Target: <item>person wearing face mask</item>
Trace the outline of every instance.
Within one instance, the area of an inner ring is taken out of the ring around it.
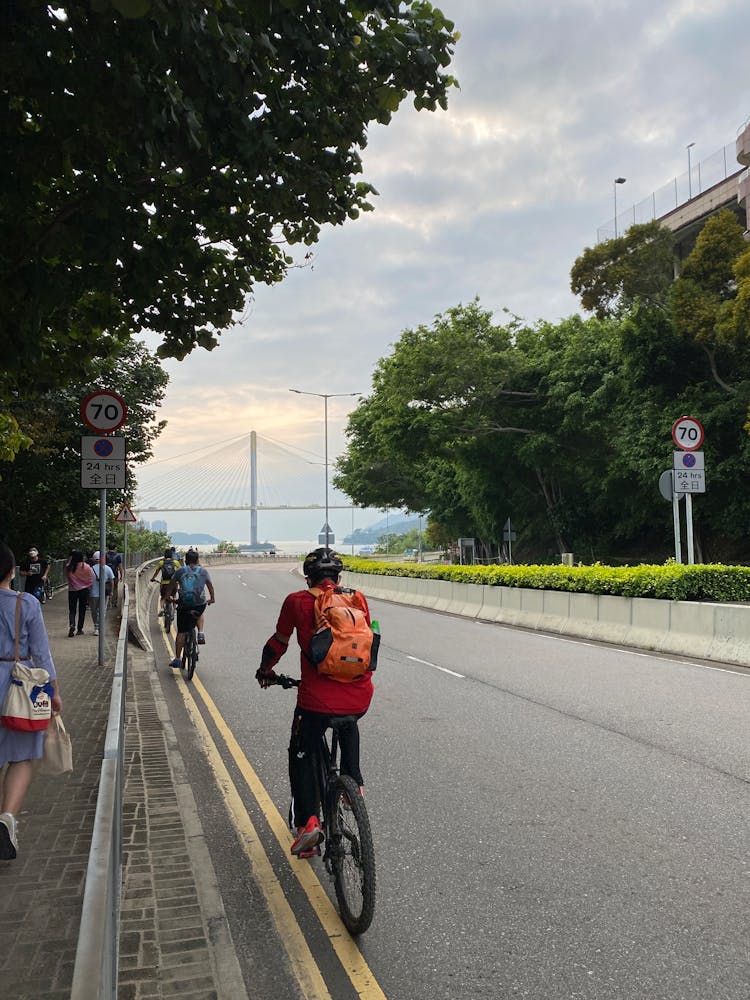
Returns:
[[[37,548],[33,546],[30,547],[26,556],[19,564],[19,575],[25,578],[24,591],[33,595],[41,604],[45,580],[49,572],[49,562],[41,557]]]

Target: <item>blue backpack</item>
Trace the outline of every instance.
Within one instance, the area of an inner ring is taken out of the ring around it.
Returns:
[[[188,607],[194,607],[199,605],[205,603],[204,596],[203,573],[201,567],[186,567],[185,571],[179,580],[179,602]]]

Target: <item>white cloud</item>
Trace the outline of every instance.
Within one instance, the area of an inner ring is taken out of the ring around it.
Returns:
[[[750,113],[747,67],[747,0],[608,0],[528,1],[523,5],[502,0],[443,0],[440,6],[461,32],[454,69],[462,88],[452,94],[448,113],[418,114],[405,104],[389,127],[372,127],[363,157],[365,178],[379,190],[374,212],[344,226],[325,229],[310,266],[293,271],[280,287],[258,288],[242,322],[222,335],[219,348],[168,365],[172,381],[162,414],[170,423],[156,450],[156,458],[250,430],[322,453],[322,401],[289,394],[290,387],[325,393],[368,391],[373,368],[405,329],[431,323],[435,314],[478,295],[483,305],[499,312],[505,308],[529,320],[558,319],[579,309],[568,287],[571,264],[613,214],[613,178],[628,178],[618,191],[618,210],[625,210],[687,170],[686,145],[691,141],[694,166],[729,142]],[[283,491],[324,498],[321,470],[291,463],[287,472],[272,466]],[[352,400],[330,401],[329,441],[332,458],[346,446],[343,431]],[[194,528],[212,530],[211,515],[198,515]],[[318,513],[308,515],[317,532]]]

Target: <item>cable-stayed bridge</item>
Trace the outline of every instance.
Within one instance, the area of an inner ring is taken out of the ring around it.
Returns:
[[[351,509],[352,502],[281,502],[282,489],[287,497],[304,489],[311,477],[300,475],[300,469],[309,466],[319,469],[319,482],[312,489],[315,495],[322,495],[328,481],[323,456],[251,432],[150,464],[141,470],[134,508],[136,514],[208,511],[248,511],[250,515],[250,542],[257,545],[257,511]]]

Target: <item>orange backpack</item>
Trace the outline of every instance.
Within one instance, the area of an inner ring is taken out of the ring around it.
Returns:
[[[368,624],[365,613],[366,601],[359,591],[337,586],[333,588],[309,588],[315,596],[315,630],[312,640],[310,658],[319,673],[337,681],[347,683],[362,677],[369,670],[375,670],[377,663],[377,652],[380,636],[374,634]]]

